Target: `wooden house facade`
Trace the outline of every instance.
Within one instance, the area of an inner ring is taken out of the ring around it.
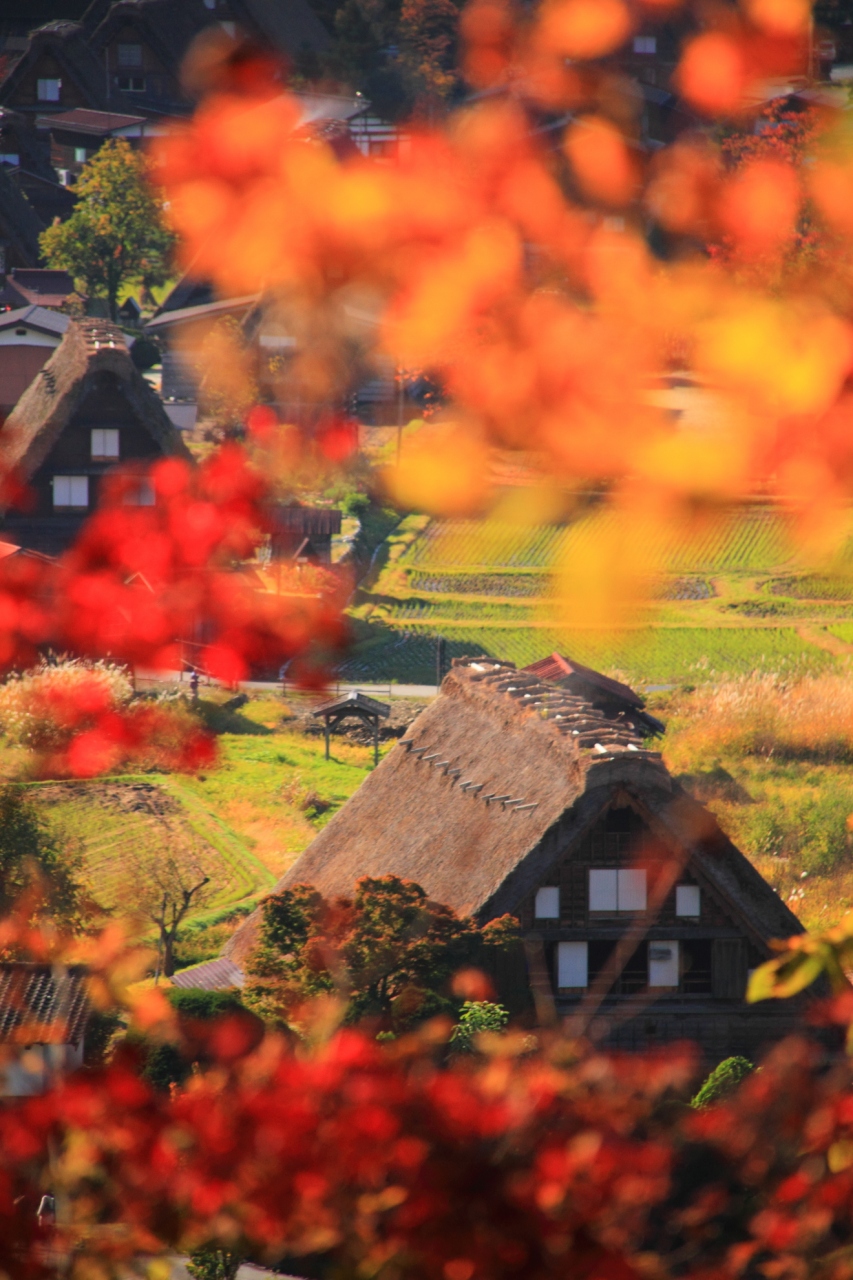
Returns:
[[[563,1018],[581,1014],[613,1045],[635,1049],[685,1037],[701,1045],[710,1061],[738,1052],[751,1056],[792,1028],[799,1011],[793,1003],[773,1001],[749,1007],[744,1000],[749,971],[771,956],[771,940],[803,932],[800,923],[702,805],[681,787],[635,729],[537,675],[485,658],[456,661],[436,699],[284,876],[278,887],[310,882],[327,896],[350,896],[358,877],[394,874],[419,882],[433,899],[484,922],[508,912],[519,919],[524,943],[496,974],[501,997],[517,1012],[534,1004]],[[257,912],[233,936],[223,954],[243,965],[258,934]]]
[[[178,456],[190,461],[191,456],[157,396],[133,364],[121,331],[106,321],[90,320],[71,323],[59,347],[33,380],[0,430],[0,458],[29,485],[32,501],[27,511],[8,510],[1,519],[4,536],[14,543],[49,554],[60,553],[72,543],[85,519],[98,503],[100,485],[105,474],[119,467],[132,467],[140,473],[139,502],[154,501],[144,479],[145,466],[164,456]]]

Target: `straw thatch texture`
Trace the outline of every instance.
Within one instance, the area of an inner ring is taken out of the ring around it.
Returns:
[[[104,321],[88,319],[70,324],[60,345],[21,397],[0,432],[0,455],[5,466],[15,468],[24,479],[29,479],[44,461],[99,374],[112,374],[120,383],[122,392],[133,415],[148,431],[163,453],[191,460],[191,456],[158,397],[133,364],[120,329]]]

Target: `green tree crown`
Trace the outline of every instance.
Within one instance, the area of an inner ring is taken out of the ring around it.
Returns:
[[[107,298],[111,318],[115,319],[118,294],[122,284],[139,281],[146,290],[167,280],[175,238],[166,225],[161,197],[148,180],[148,161],[142,153],[133,150],[125,139],[107,141],[83,168],[74,189],[78,204],[69,218],[46,229],[39,241],[48,266],[69,271],[90,294]]]

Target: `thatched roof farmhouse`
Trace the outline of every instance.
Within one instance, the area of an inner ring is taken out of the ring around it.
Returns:
[[[122,463],[141,467],[163,456],[178,456],[190,461],[191,456],[158,397],[133,364],[121,330],[107,321],[89,319],[71,323],[57,349],[25,391],[0,431],[0,460],[27,482],[34,496],[34,506],[25,513],[9,511],[3,516],[2,529],[10,541],[51,554],[64,550],[73,540],[85,518],[96,507],[101,476]]]
[[[683,789],[624,716],[608,716],[577,695],[505,663],[485,659],[456,661],[435,700],[280,881],[278,889],[307,881],[329,896],[350,896],[358,876],[394,874],[419,882],[432,898],[484,922],[508,912],[518,916],[525,939],[525,956],[500,978],[503,997],[519,1009],[532,994],[552,998],[558,1015],[588,1008],[592,997],[603,996],[598,1017],[613,1041],[631,1048],[680,1037],[699,1041],[710,1056],[757,1052],[761,1045],[790,1029],[796,1010],[786,1001],[747,1006],[743,999],[749,971],[772,955],[770,941],[803,932],[800,923],[704,807]],[[242,966],[258,937],[258,911],[233,935],[224,954]],[[620,963],[613,957],[621,940]]]

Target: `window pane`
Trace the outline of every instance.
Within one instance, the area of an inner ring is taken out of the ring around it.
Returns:
[[[59,101],[60,96],[61,82],[59,79],[39,79],[37,82],[37,95],[39,101]]]
[[[642,911],[646,909],[646,874],[645,869],[628,869],[618,871],[618,911]]]
[[[679,945],[677,941],[651,941],[648,946],[649,968],[649,986],[673,988],[679,986]]]
[[[66,506],[70,505],[70,482],[68,477],[58,476],[53,478],[53,496],[54,506]]]
[[[91,457],[96,458],[119,458],[119,430],[115,428],[96,428],[91,430]]]
[[[588,944],[584,942],[562,942],[558,944],[557,984],[559,988],[574,987],[585,988],[588,984]]]
[[[676,915],[684,917],[699,917],[701,903],[700,890],[698,886],[690,885],[677,885],[676,890]]]
[[[69,477],[70,485],[70,505],[74,507],[88,507],[88,477],[83,476],[81,477]]]
[[[560,892],[557,886],[541,887],[536,893],[535,906],[535,918],[540,919],[558,919],[560,914]]]
[[[589,874],[589,911],[617,911],[617,871],[613,869],[590,869]]]

